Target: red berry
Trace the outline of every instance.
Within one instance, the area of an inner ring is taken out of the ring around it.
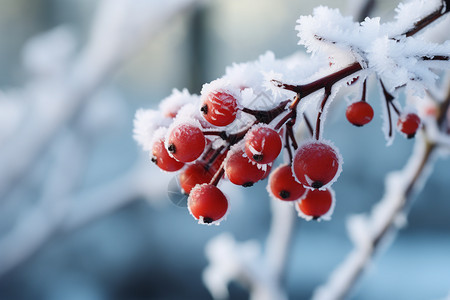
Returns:
[[[253,126],[245,136],[245,151],[248,157],[255,162],[262,164],[272,163],[277,157],[281,151],[282,147],[281,139],[278,133],[274,130],[268,127],[264,126]]]
[[[285,164],[280,166],[272,172],[269,178],[269,184],[270,190],[273,195],[279,199],[286,201],[291,201],[299,199],[306,191],[302,184],[298,183],[293,176],[291,166]]]
[[[326,143],[318,141],[313,141],[301,145],[295,154],[292,166],[296,179],[305,186],[316,189],[325,186],[338,176],[339,167],[341,164],[340,158],[336,149]]]
[[[197,219],[202,219],[203,223],[211,223],[220,219],[225,215],[228,209],[228,202],[226,197],[220,189],[213,185],[209,184],[196,185],[191,191],[188,200],[188,208],[192,215]]]
[[[180,169],[184,166],[184,163],[176,160],[170,156],[165,147],[163,138],[154,143],[152,150],[152,157],[151,159],[160,169],[171,172],[176,171]]]
[[[205,164],[201,163],[195,163],[190,165],[180,173],[179,178],[180,184],[182,189],[186,194],[190,193],[193,187],[199,184],[209,183],[214,176],[214,172],[210,168],[206,168]]]
[[[248,158],[249,157],[244,157],[244,151],[240,149],[235,151],[230,151],[226,163],[225,168],[225,172],[229,180],[233,183],[237,185],[241,185],[245,187],[250,187],[256,182],[262,179],[267,172],[261,168],[258,168],[257,164],[252,163]]]
[[[402,114],[399,118],[397,124],[398,130],[403,133],[407,135],[408,138],[413,138],[415,135],[420,125],[421,121],[418,115],[414,113],[409,113],[405,114]]]
[[[168,137],[167,142],[167,148],[171,155],[177,160],[183,162],[191,162],[197,159],[203,152],[206,144],[206,140],[201,129],[196,126],[188,124],[180,124],[172,129]]]
[[[346,112],[346,116],[349,122],[356,126],[362,126],[370,122],[374,116],[374,112],[370,104],[364,101],[357,101],[359,102],[355,102],[348,106]]]
[[[329,212],[332,207],[333,200],[333,196],[330,190],[326,189],[327,190],[308,190],[304,198],[300,200],[297,206],[300,215],[305,215],[314,219],[317,219]]]
[[[229,93],[216,91],[208,94],[204,97],[201,109],[204,118],[211,124],[217,126],[226,126],[233,122],[236,118],[236,114],[238,110],[236,98]]]

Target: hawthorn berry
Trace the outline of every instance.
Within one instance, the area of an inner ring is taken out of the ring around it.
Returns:
[[[238,109],[237,102],[236,98],[232,95],[228,93],[220,91],[214,91],[216,92],[211,92],[204,96],[202,101],[201,110],[202,114],[206,121],[213,125],[218,126],[226,126],[230,124],[235,120]]]
[[[210,184],[202,184],[200,185],[196,185],[191,191],[188,200],[188,208],[191,214],[198,220],[200,220],[204,223],[208,224],[216,221],[221,219],[226,213],[228,209],[228,201],[226,197],[220,189],[214,185]]]
[[[176,126],[171,130],[166,142],[167,148],[172,157],[181,162],[191,162],[197,159],[203,152],[206,144],[206,140],[203,133],[199,127],[189,124],[181,124]]]
[[[176,160],[170,156],[165,147],[164,139],[160,139],[154,143],[152,150],[152,156],[151,160],[161,169],[167,171],[172,172],[176,171],[180,169],[184,166],[184,163]]]
[[[306,191],[302,184],[298,183],[295,179],[292,173],[292,169],[290,165],[284,164],[275,169],[269,176],[269,184],[270,192],[277,198],[281,200],[287,201],[291,201],[296,200],[303,196]]]
[[[353,103],[347,107],[346,112],[346,116],[349,122],[358,127],[362,126],[368,123],[373,119],[374,113],[373,109],[370,104],[365,101],[359,101]]]
[[[418,115],[414,113],[406,113],[408,114],[403,114],[398,118],[397,127],[399,131],[405,134],[406,134],[407,138],[413,138],[415,135],[421,123],[421,121]]]
[[[241,148],[233,151],[229,151],[225,166],[225,173],[231,182],[237,185],[241,185],[245,187],[253,186],[254,183],[260,180],[265,176],[268,171],[258,167],[256,163],[252,163],[244,154],[244,152]],[[266,165],[266,169],[271,167]]]
[[[314,141],[307,142],[300,146],[295,154],[293,161],[292,169],[297,180],[306,187],[317,189],[327,185],[335,179],[340,171],[341,160],[337,150],[328,143],[314,140]]]
[[[300,199],[296,207],[298,211],[300,216],[304,216],[311,217],[314,219],[318,219],[328,213],[332,209],[333,199],[333,195],[330,189],[324,190],[308,190],[303,198]]]
[[[203,163],[198,162],[190,165],[179,174],[179,180],[182,190],[185,194],[189,194],[194,186],[200,184],[209,183],[214,176],[214,172]]]
[[[277,157],[281,151],[282,147],[282,142],[280,137],[278,133],[273,129],[263,125],[262,126],[256,125],[251,128],[245,137],[245,152],[249,158],[255,162],[262,164],[272,163]]]

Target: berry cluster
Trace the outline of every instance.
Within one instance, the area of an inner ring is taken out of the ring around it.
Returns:
[[[404,22],[391,23],[395,30],[387,31],[381,29],[379,22],[350,23],[336,11],[321,7],[315,10],[314,16],[301,17],[296,28],[299,32],[300,43],[305,45],[310,52],[316,53],[338,51],[334,47],[340,43],[339,51],[348,51],[348,57],[356,59],[353,63],[346,60],[341,64],[330,55],[328,60],[306,61],[295,57],[277,61],[272,53],[264,54],[258,61],[230,66],[223,77],[203,86],[201,95],[191,95],[185,90],[181,92],[177,91],[161,102],[159,110],[139,110],[136,115],[134,137],[151,155],[151,159],[160,169],[170,172],[179,171],[179,179],[182,191],[189,196],[187,203],[190,213],[203,224],[219,223],[227,213],[229,206],[228,199],[218,186],[221,181],[227,180],[234,184],[249,187],[268,177],[268,193],[281,201],[294,202],[299,216],[309,219],[329,219],[334,207],[335,197],[331,186],[337,179],[342,169],[343,162],[338,150],[331,142],[323,138],[324,122],[329,105],[341,87],[348,85],[360,87],[360,94],[355,101],[348,106],[345,114],[350,123],[359,127],[367,125],[373,118],[375,112],[366,99],[368,79],[374,78],[380,89],[384,120],[384,131],[389,144],[393,140],[395,123],[398,131],[408,138],[413,138],[421,126],[421,118],[410,108],[402,109],[393,93],[405,86],[422,93],[429,84],[420,78],[433,78],[431,69],[440,66],[439,62],[449,61],[447,45],[438,46],[430,44],[417,50],[413,60],[410,52],[403,51],[416,40],[412,36],[449,11],[447,2],[443,1],[437,9],[405,30]],[[402,18],[415,11],[414,6],[404,6],[397,11]],[[281,152],[285,152],[284,161],[277,167],[273,166]],[[295,85],[286,82],[304,82],[306,78],[319,78],[308,83]],[[333,26],[325,25],[330,17],[339,25]],[[312,113],[315,117],[315,125],[308,118]],[[352,32],[349,36],[342,37],[343,32]],[[387,50],[377,56],[380,49]]]
[[[154,128],[146,128],[147,134],[151,132],[152,140],[147,146],[151,153],[151,160],[161,169],[168,172],[180,171],[178,176],[182,192],[189,196],[187,205],[191,214],[203,224],[217,223],[226,215],[229,205],[227,197],[217,186],[223,179],[244,187],[251,187],[257,182],[268,177],[268,193],[281,201],[293,202],[300,216],[306,219],[329,219],[334,207],[335,197],[331,185],[338,177],[342,168],[342,159],[336,147],[329,141],[322,138],[321,129],[322,116],[333,84],[346,78],[350,74],[337,72],[326,77],[322,81],[300,86],[287,85],[273,79],[271,83],[286,91],[296,92],[291,98],[274,104],[267,109],[257,109],[246,106],[244,100],[246,92],[249,88],[231,84],[221,79],[205,86],[200,96],[193,96],[184,91],[180,93],[176,91],[162,102],[159,110],[147,116],[142,111],[137,113],[137,123],[139,118],[152,118]],[[360,100],[349,105],[346,111],[346,117],[354,126],[364,126],[372,120],[374,112],[371,106],[366,100],[366,78],[363,82],[362,96]],[[388,110],[393,109],[398,115],[398,130],[408,137],[413,137],[420,125],[420,118],[414,113],[402,114],[390,95],[382,85]],[[303,110],[301,119],[297,117],[299,104],[305,96],[305,90],[311,93],[324,88],[325,92],[317,116],[315,130]],[[308,128],[310,137],[303,138],[298,144],[298,122]],[[285,162],[275,168],[271,167],[285,148],[286,153]],[[356,73],[362,67],[353,65],[351,74]],[[351,84],[356,83],[353,77]]]

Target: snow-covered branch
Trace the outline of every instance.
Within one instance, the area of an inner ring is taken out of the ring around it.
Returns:
[[[372,210],[371,215],[356,215],[348,219],[348,230],[355,247],[347,257],[333,272],[330,276],[328,282],[316,289],[313,299],[343,299],[348,295],[375,255],[380,248],[393,240],[392,238],[402,226],[406,225],[407,211],[415,195],[420,192],[433,168],[438,150],[441,146],[440,140],[433,137],[435,133],[430,137],[428,128],[422,131],[416,138],[414,149],[412,154],[404,168],[400,171],[393,172],[387,175],[385,183],[386,188],[384,196]],[[437,128],[442,128],[443,123],[447,122],[446,117],[450,103],[450,97],[440,103],[439,113],[436,117],[437,122]]]

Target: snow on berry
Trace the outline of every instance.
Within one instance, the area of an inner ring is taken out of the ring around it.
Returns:
[[[335,206],[335,194],[333,189],[329,188],[323,190],[308,190],[302,198],[298,200],[297,204],[295,207],[298,213],[299,217],[301,217],[308,221],[311,220],[330,220]]]
[[[236,115],[238,111],[238,102],[237,97],[232,91],[221,88],[219,89],[211,89],[211,86],[207,85],[203,87],[202,91],[201,104],[200,110],[204,119],[211,124],[215,126],[226,126],[232,123],[236,119]]]
[[[211,184],[203,184],[197,185],[191,190],[188,200],[188,209],[191,214],[195,219],[199,220],[199,224],[219,224],[221,220],[225,216],[228,209],[228,201],[226,197],[221,190],[217,187]]]
[[[281,200],[286,201],[294,201],[298,199],[304,195],[306,191],[302,184],[298,183],[295,179],[290,165],[284,164],[278,167],[270,174],[269,178],[269,182],[267,187],[267,191],[274,197]]]
[[[282,143],[281,139],[279,135],[276,131],[265,124],[259,124],[252,127],[247,133],[245,137],[245,152],[248,158],[259,164],[265,164],[273,162],[277,157],[281,151],[282,147]]]
[[[297,181],[304,185],[305,187],[315,189],[324,189],[326,188],[336,181],[342,170],[342,158],[337,149],[331,142],[323,140],[309,140],[300,145],[293,160],[292,169]]]
[[[405,113],[401,115],[400,115],[398,119],[397,126],[398,130],[403,133],[408,137],[406,138],[410,138],[414,137],[421,123],[421,121],[418,115],[414,113]]]
[[[138,109],[135,115],[133,133],[133,137],[142,147],[144,151],[151,151],[153,144],[153,137],[156,130],[161,127],[168,127],[170,124],[170,119],[161,116],[160,112],[154,110],[148,109],[146,110],[142,109]]]
[[[357,101],[348,106],[346,110],[346,116],[349,122],[356,126],[362,126],[369,123],[372,119],[374,114],[373,110],[370,104],[365,101]]]
[[[201,129],[197,126],[187,123],[179,124],[170,129],[165,141],[165,145],[170,155],[177,160],[183,162],[191,162],[195,160],[200,157],[204,150],[206,143],[205,137]]]
[[[196,103],[200,97],[197,95],[191,95],[186,88],[181,91],[177,90],[178,89],[173,89],[172,94],[161,101],[159,105],[159,109],[161,114],[165,117],[171,118],[175,118],[181,108],[187,104],[192,103]]]

